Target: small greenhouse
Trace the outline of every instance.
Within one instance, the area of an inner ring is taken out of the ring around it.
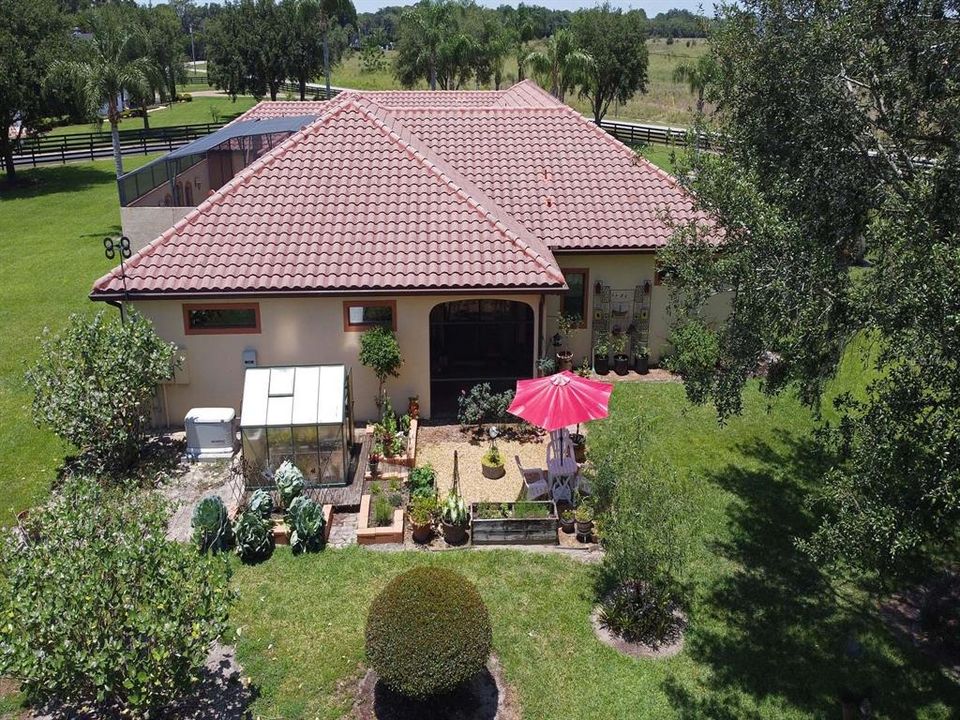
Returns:
[[[349,478],[353,433],[352,403],[349,371],[343,365],[260,367],[246,369],[245,374],[240,426],[244,463],[253,471],[246,474],[247,487],[272,484],[272,474],[283,461],[290,460],[300,468],[308,487],[346,485]]]

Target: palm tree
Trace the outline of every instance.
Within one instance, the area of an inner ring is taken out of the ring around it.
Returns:
[[[583,75],[594,63],[590,55],[576,48],[572,33],[566,28],[557,30],[548,40],[545,51],[534,51],[527,56],[526,61],[534,72],[549,84],[551,94],[563,103],[566,92],[582,82]]]
[[[119,178],[123,173],[118,127],[121,109],[121,100],[125,95],[144,96],[151,91],[151,78],[155,77],[155,67],[149,59],[141,55],[142,45],[142,29],[123,21],[109,5],[92,15],[93,37],[84,48],[84,59],[69,61],[56,61],[52,73],[75,83],[88,107],[91,115],[97,115],[101,107],[106,106],[106,115],[111,127],[116,174]]]
[[[326,89],[326,98],[331,99],[331,71],[329,39],[330,29],[335,23],[339,23],[342,17],[349,15],[356,16],[356,10],[351,0],[319,0],[319,22],[323,40],[323,61]]]
[[[691,93],[697,95],[696,110],[698,115],[702,115],[705,103],[705,93],[708,86],[715,76],[716,68],[715,61],[710,54],[701,56],[695,63],[682,63],[674,69],[673,78],[674,82],[687,84]]]
[[[443,45],[448,42],[451,31],[451,4],[446,0],[421,0],[409,13],[409,21],[412,25],[414,31],[419,38],[417,64],[426,66],[431,90],[436,90],[437,84],[438,56]]]

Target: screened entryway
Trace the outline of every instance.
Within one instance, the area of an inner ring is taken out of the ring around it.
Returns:
[[[475,384],[489,382],[494,391],[512,389],[517,379],[531,377],[534,362],[535,342],[534,312],[531,306],[525,303],[505,300],[473,299],[447,302],[435,306],[430,313],[431,413],[435,416],[455,416],[457,409],[457,398],[462,390],[468,390]]]

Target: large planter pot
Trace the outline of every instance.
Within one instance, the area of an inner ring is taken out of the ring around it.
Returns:
[[[577,463],[582,463],[586,462],[586,458],[585,437],[581,434],[571,434],[571,440],[574,451],[575,459]]]
[[[635,356],[635,366],[634,368],[638,374],[644,375],[649,373],[649,355],[644,354]]]
[[[566,370],[571,372],[573,365],[573,353],[570,351],[558,351],[556,354],[557,366],[557,370],[560,371]]]
[[[571,517],[568,519],[564,519],[561,513],[560,522],[560,527],[562,531],[566,534],[573,534],[575,527],[575,520]]]
[[[488,465],[482,462],[482,473],[485,478],[495,480],[503,477],[506,473],[505,466],[501,465]]]
[[[596,373],[600,375],[607,375],[609,372],[609,358],[605,355],[594,355],[594,368]]]
[[[443,537],[446,543],[450,545],[460,545],[466,542],[467,525],[452,525],[443,521],[441,524]]]
[[[614,356],[614,369],[616,374],[622,376],[628,373],[629,356],[622,354],[618,354]]]
[[[425,544],[429,542],[432,534],[432,523],[428,523],[420,524],[414,523],[411,518],[412,536],[413,541],[419,544]]]
[[[557,528],[558,518],[554,501],[533,501],[548,507],[548,516],[533,518],[477,518],[476,504],[471,506],[471,537],[473,545],[498,544],[558,544]],[[511,510],[516,503],[505,503]]]
[[[575,525],[576,533],[579,538],[589,538],[592,536],[593,524],[593,520],[585,521],[576,520]]]

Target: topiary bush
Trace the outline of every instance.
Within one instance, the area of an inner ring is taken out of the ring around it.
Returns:
[[[393,691],[415,699],[424,699],[437,694],[452,691],[484,669],[492,648],[492,632],[488,610],[474,585],[457,572],[437,567],[419,567],[395,577],[374,600],[370,607],[365,631],[367,660],[384,684]]]

